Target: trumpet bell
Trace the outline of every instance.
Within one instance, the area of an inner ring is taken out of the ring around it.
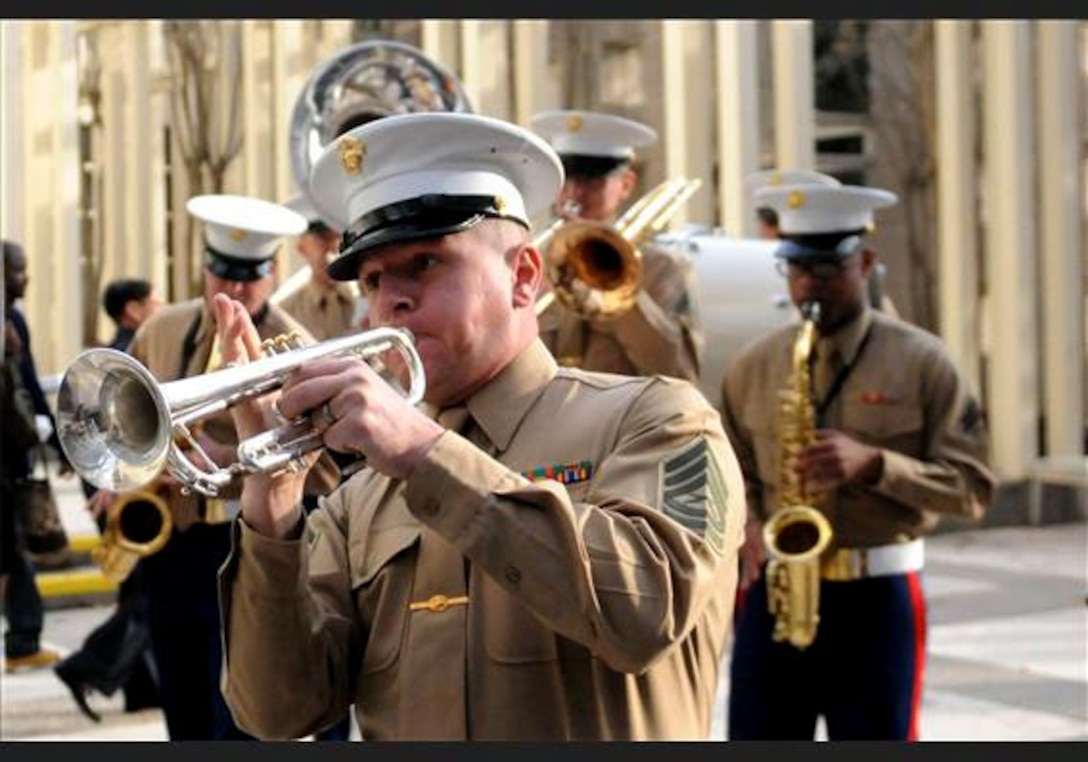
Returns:
[[[149,482],[161,471],[167,460],[171,439],[161,433],[171,428],[169,408],[154,378],[145,367],[129,355],[113,349],[97,348],[84,351],[66,370],[58,394],[57,416],[58,438],[67,458],[77,473],[96,487],[117,492],[134,489]]]

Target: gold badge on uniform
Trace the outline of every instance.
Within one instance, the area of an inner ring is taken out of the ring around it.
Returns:
[[[356,175],[360,173],[366,156],[366,144],[362,141],[350,136],[344,136],[338,142],[339,157],[342,166],[347,174]]]
[[[572,115],[567,118],[567,128],[570,133],[579,132],[583,126],[583,118],[579,115]]]
[[[800,191],[793,191],[788,195],[787,202],[788,206],[792,209],[796,209],[804,206],[806,199],[805,194]]]
[[[237,242],[241,242],[243,240],[247,237],[247,231],[239,229],[232,229],[229,235],[231,239]]]
[[[495,196],[493,202],[496,212],[500,215],[505,215],[507,207],[507,204],[504,197],[500,196]]]

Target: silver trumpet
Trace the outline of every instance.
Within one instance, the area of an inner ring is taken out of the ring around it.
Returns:
[[[123,352],[102,348],[85,350],[65,370],[57,399],[58,438],[69,461],[79,475],[97,487],[117,491],[135,490],[154,480],[165,468],[189,490],[213,497],[238,474],[263,472],[272,474],[297,466],[306,454],[323,446],[323,440],[307,414],[238,443],[236,463],[220,468],[197,443],[188,426],[242,402],[277,391],[292,372],[310,362],[333,357],[357,356],[370,364],[413,405],[422,399],[425,388],[424,370],[410,331],[388,326],[285,351],[244,364],[161,384],[140,362]],[[181,441],[204,462],[201,469],[180,445]],[[399,354],[407,376],[392,372]],[[392,349],[398,353],[387,360],[382,357]]]

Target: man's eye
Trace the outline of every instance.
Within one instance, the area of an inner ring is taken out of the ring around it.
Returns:
[[[434,255],[428,254],[419,257],[416,261],[417,270],[421,272],[431,269],[439,262],[438,257]]]
[[[374,293],[378,289],[380,282],[380,273],[373,272],[363,276],[362,281],[363,289],[365,293],[370,294]]]

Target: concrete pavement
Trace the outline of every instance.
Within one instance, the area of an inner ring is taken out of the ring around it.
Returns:
[[[1088,740],[1088,523],[1080,521],[1032,527],[1013,526],[944,533],[928,538],[925,590],[929,603],[929,652],[921,720],[922,740]],[[165,740],[165,727],[158,709],[123,714],[121,696],[91,696],[90,703],[104,715],[101,725],[85,719],[51,670],[0,676],[0,739],[57,740]],[[77,648],[86,634],[110,614],[109,596],[86,597],[86,605],[57,607],[79,601],[70,597],[53,599],[46,616],[44,640],[66,652]],[[66,525],[74,536],[95,531],[83,508],[77,485],[55,480]],[[726,659],[711,739],[725,738],[725,700],[728,688]]]

